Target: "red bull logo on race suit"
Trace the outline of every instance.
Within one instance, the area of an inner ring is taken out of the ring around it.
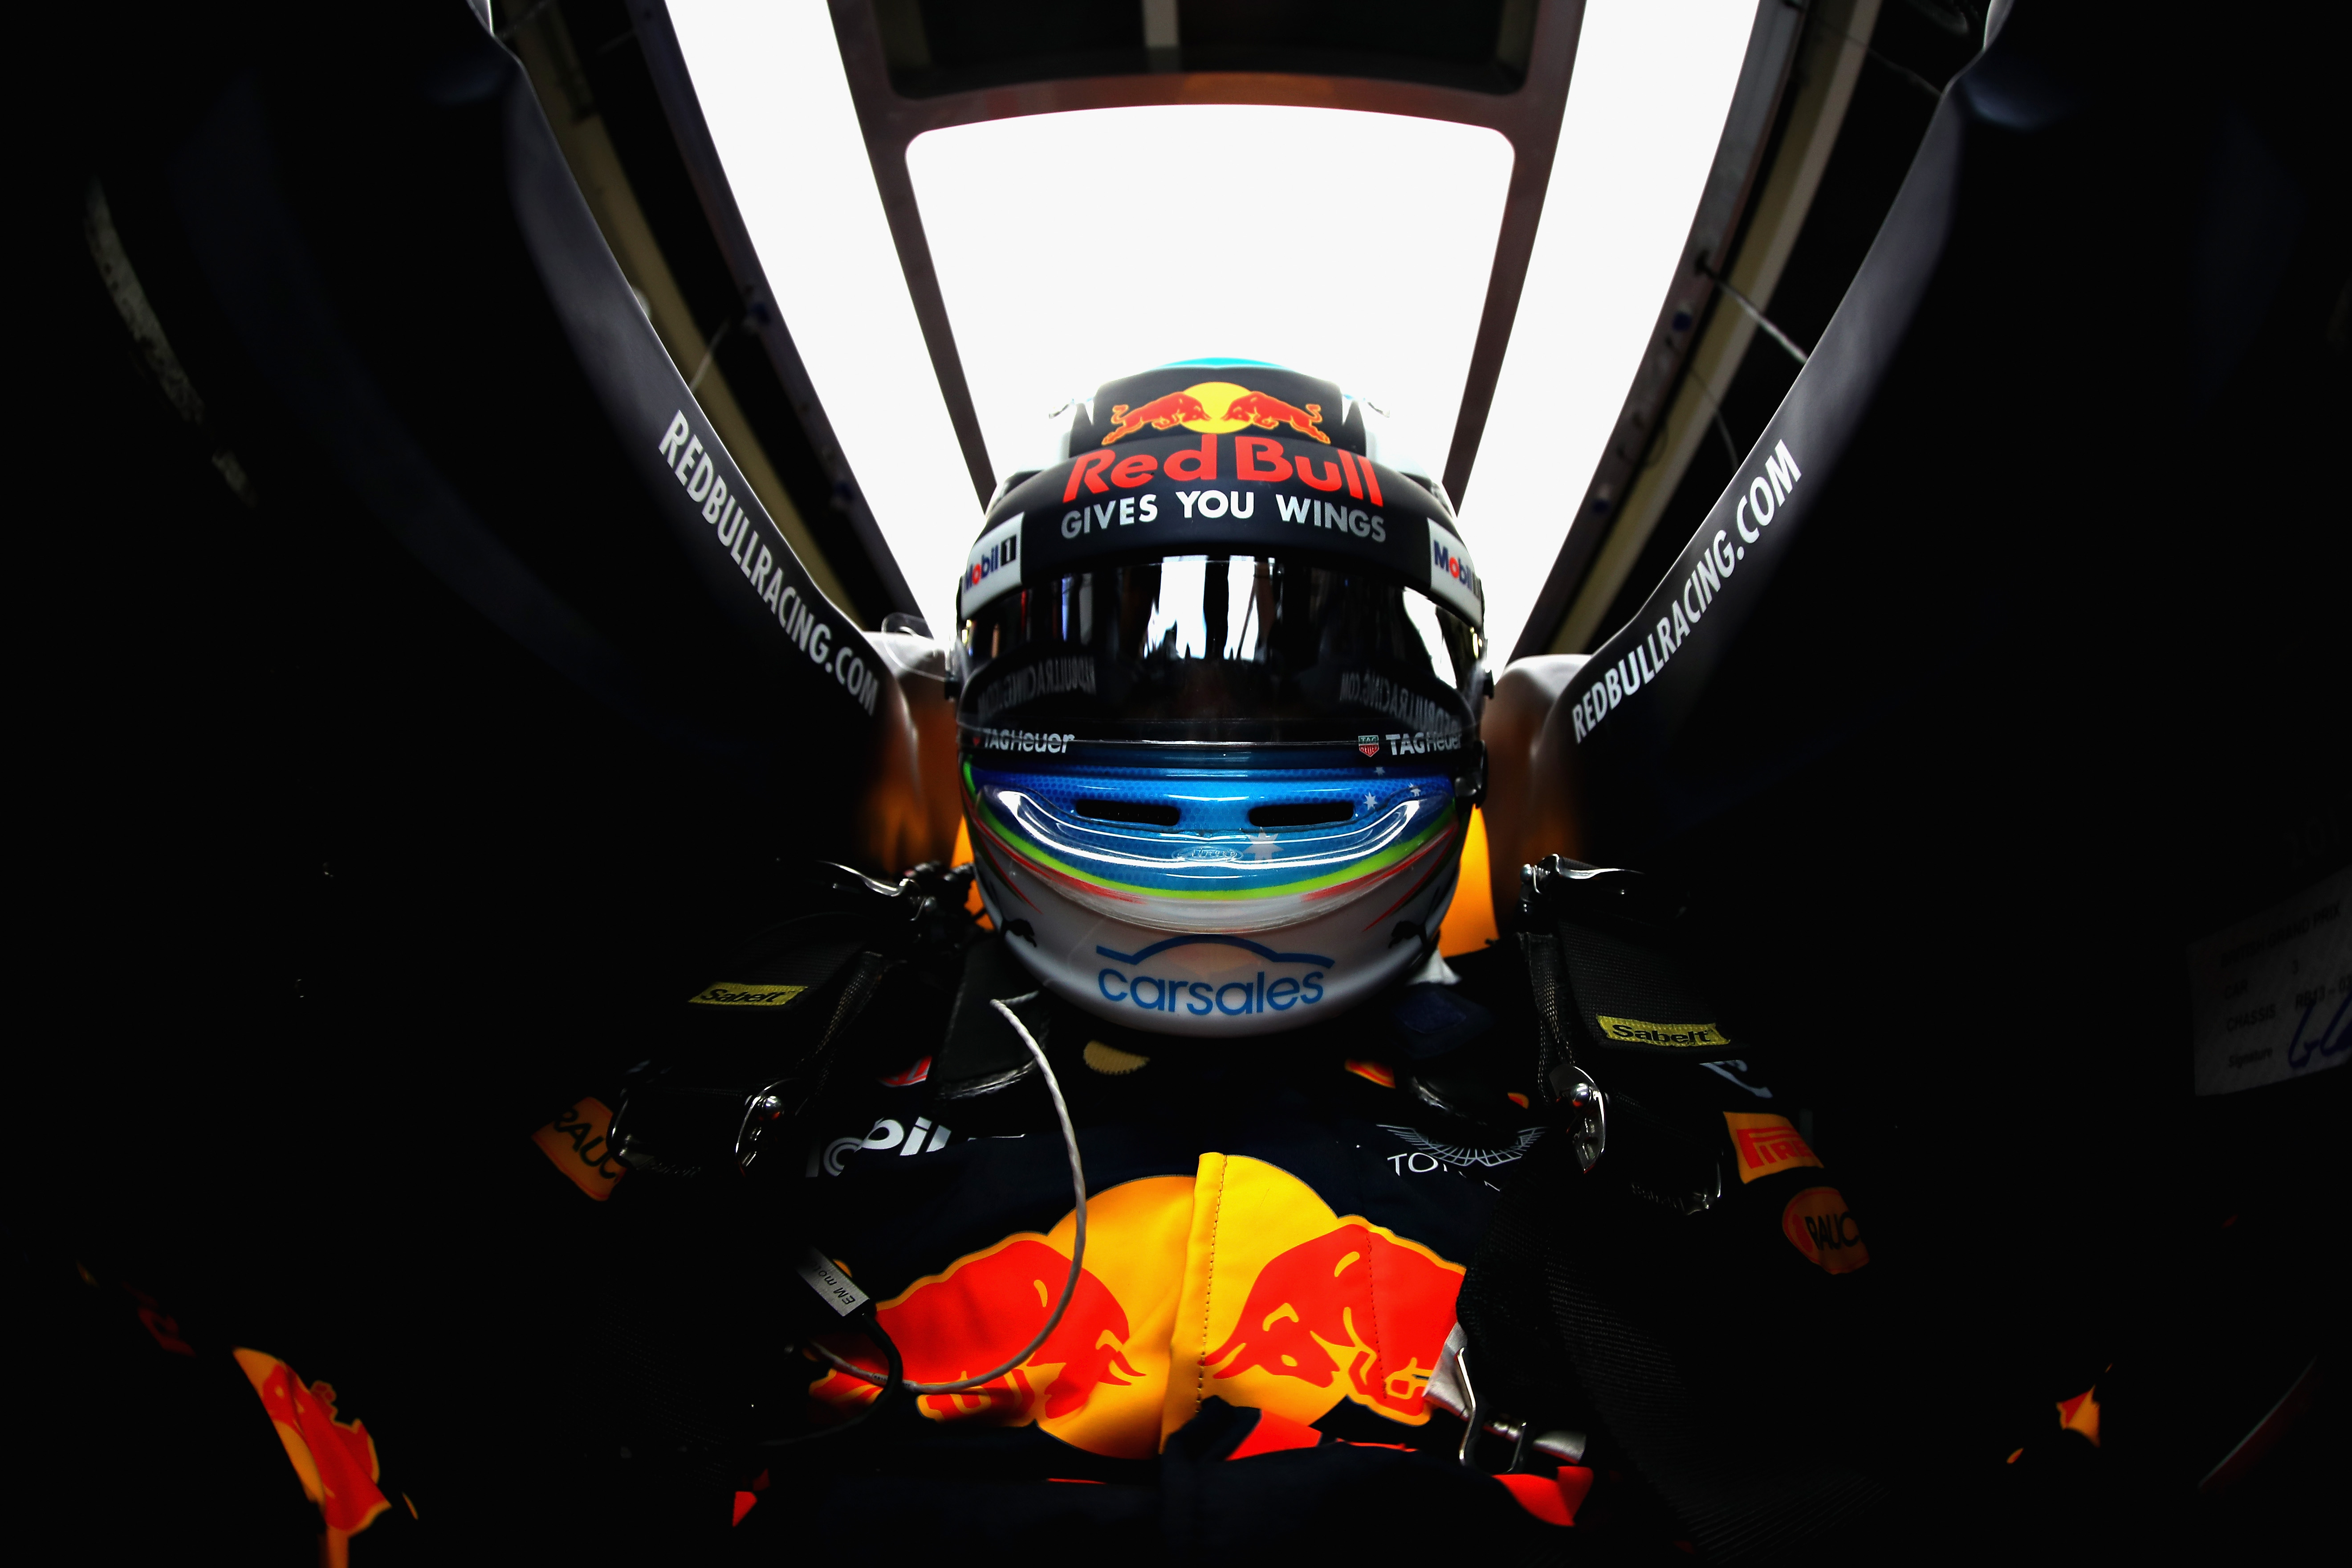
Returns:
[[[1346,1401],[1406,1425],[1427,1420],[1423,1392],[1454,1319],[1463,1268],[1362,1216],[1337,1215],[1307,1184],[1265,1161],[1209,1152],[1192,1175],[1151,1177],[1114,1187],[1089,1199],[1087,1267],[1069,1310],[1045,1343],[1007,1376],[964,1394],[924,1395],[918,1406],[929,1420],[1039,1426],[1050,1436],[1098,1455],[1146,1458],[1212,1394],[1310,1425]],[[1066,1280],[1074,1226],[1068,1215],[1049,1232],[1015,1235],[918,1280],[878,1310],[913,1382],[951,1382],[1003,1363],[1042,1328]],[[834,1371],[811,1389],[814,1397],[837,1414],[875,1397],[874,1386]],[[881,1357],[855,1336],[839,1338],[835,1349],[879,1373]]]
[[[918,1408],[929,1420],[1001,1426],[1039,1426],[1051,1436],[1097,1454],[1145,1458],[1158,1451],[1173,1314],[1194,1184],[1190,1176],[1161,1176],[1127,1183],[1089,1196],[1088,1243],[1079,1288],[1055,1332],[1015,1371],[974,1391],[921,1397]],[[1035,1336],[1065,1286],[1075,1233],[1074,1216],[1066,1215],[1046,1233],[1023,1233],[956,1260],[878,1305],[878,1318],[899,1349],[909,1381],[951,1383],[1001,1363]],[[875,1385],[831,1371],[811,1389],[813,1397],[836,1413],[874,1399]],[[881,1356],[854,1334],[827,1342],[839,1352],[878,1373]]]
[[[1171,1394],[1171,1431],[1207,1394],[1311,1424],[1345,1400],[1402,1424],[1425,1423],[1424,1389],[1452,1326],[1464,1269],[1424,1246],[1359,1215],[1338,1215],[1309,1185],[1276,1165],[1244,1156],[1202,1155],[1195,1204],[1196,1224],[1214,1226],[1213,1264],[1192,1296],[1192,1323],[1180,1325],[1180,1343],[1211,1347],[1196,1357],[1201,1374]]]
[[[953,1383],[1002,1362],[1045,1326],[1067,1279],[1069,1258],[1035,1236],[1015,1236],[994,1248],[960,1259],[941,1275],[924,1278],[877,1312],[883,1327],[900,1349],[909,1382]],[[963,1393],[923,1395],[924,1411],[936,1418],[980,1417],[996,1424],[1024,1424],[1040,1415],[1061,1417],[1085,1407],[1098,1384],[1128,1384],[1139,1375],[1123,1352],[1130,1324],[1118,1302],[1092,1272],[1083,1270],[1068,1308],[1053,1332],[1022,1366],[990,1383]],[[875,1387],[835,1370],[814,1392],[831,1403],[873,1399]],[[879,1359],[852,1355],[861,1364],[881,1372]]]
[[[382,1469],[374,1443],[362,1422],[339,1420],[335,1390],[325,1382],[304,1383],[289,1364],[266,1352],[237,1347],[232,1356],[261,1400],[306,1496],[320,1508],[323,1525],[321,1561],[347,1563],[351,1537],[367,1529],[391,1505],[378,1486]]]
[[[1253,1282],[1232,1336],[1202,1359],[1220,1383],[1258,1369],[1328,1390],[1336,1376],[1345,1376],[1347,1397],[1403,1419],[1424,1420],[1423,1392],[1439,1348],[1453,1326],[1461,1272],[1364,1223],[1349,1224],[1286,1251],[1264,1268]]]

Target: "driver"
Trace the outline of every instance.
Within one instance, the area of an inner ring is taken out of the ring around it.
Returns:
[[[964,569],[949,670],[970,866],[926,868],[897,886],[840,874],[708,974],[668,1050],[616,1093],[611,1208],[651,1261],[788,1255],[833,1307],[773,1267],[699,1281],[689,1310],[634,1292],[615,1410],[705,1496],[731,1488],[736,1542],[1022,1549],[1098,1534],[1173,1560],[1345,1546],[1554,1552],[1600,1533],[1664,1546],[1677,1531],[1591,1385],[1608,1377],[1565,1350],[1591,1315],[1544,1316],[1542,1245],[1587,1223],[1620,1276],[1654,1249],[1722,1258],[1751,1294],[1851,1287],[1868,1258],[1857,1225],[1810,1148],[1795,1098],[1739,1050],[1657,940],[1675,912],[1632,879],[1555,859],[1529,874],[1516,942],[1495,943],[1483,865],[1464,868],[1486,782],[1484,586],[1441,484],[1383,460],[1361,405],[1331,384],[1253,362],[1194,362],[1112,382],[1076,408],[1059,459],[1003,484]],[[1465,1277],[1475,1264],[1499,1282],[1482,1328]]]

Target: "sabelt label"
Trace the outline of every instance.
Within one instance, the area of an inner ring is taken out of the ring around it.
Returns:
[[[1801,1167],[1820,1167],[1822,1163],[1785,1117],[1760,1113],[1724,1112],[1725,1118],[1738,1160],[1738,1171],[1743,1184],[1787,1170]]]
[[[1604,1037],[1612,1042],[1667,1048],[1718,1047],[1731,1043],[1714,1023],[1681,1024],[1664,1024],[1598,1014],[1595,1018]]]
[[[689,999],[691,1004],[701,1005],[755,1007],[782,1007],[808,988],[803,984],[752,984],[722,982],[715,984]]]
[[[1428,521],[1430,591],[1434,597],[1475,623],[1483,618],[1483,584],[1461,540],[1433,519]]]
[[[1783,1230],[1790,1242],[1810,1260],[1832,1275],[1858,1269],[1868,1262],[1868,1252],[1842,1194],[1831,1187],[1811,1187],[1792,1197],[1783,1210]]]
[[[984,532],[971,551],[961,589],[960,614],[966,618],[1003,594],[1022,585],[1020,546],[1024,513],[1015,511]]]

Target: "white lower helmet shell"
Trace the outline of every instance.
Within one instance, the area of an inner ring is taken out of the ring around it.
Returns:
[[[1435,780],[1405,781],[1396,798],[1344,834],[1200,834],[1097,833],[1082,841],[1071,818],[1053,813],[1025,793],[981,775],[967,801],[984,906],[1016,956],[1051,992],[1077,1007],[1129,1027],[1182,1036],[1239,1037],[1292,1029],[1340,1015],[1426,962],[1458,883],[1466,813]],[[1177,851],[1146,871],[1154,886],[1114,877],[1119,868],[1136,876],[1144,847]],[[1103,841],[1124,839],[1132,847],[1125,856],[1102,851]]]

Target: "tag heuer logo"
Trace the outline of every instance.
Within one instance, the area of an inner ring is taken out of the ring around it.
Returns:
[[[1373,757],[1379,753],[1381,743],[1381,737],[1375,734],[1359,736],[1358,750],[1366,757]]]

